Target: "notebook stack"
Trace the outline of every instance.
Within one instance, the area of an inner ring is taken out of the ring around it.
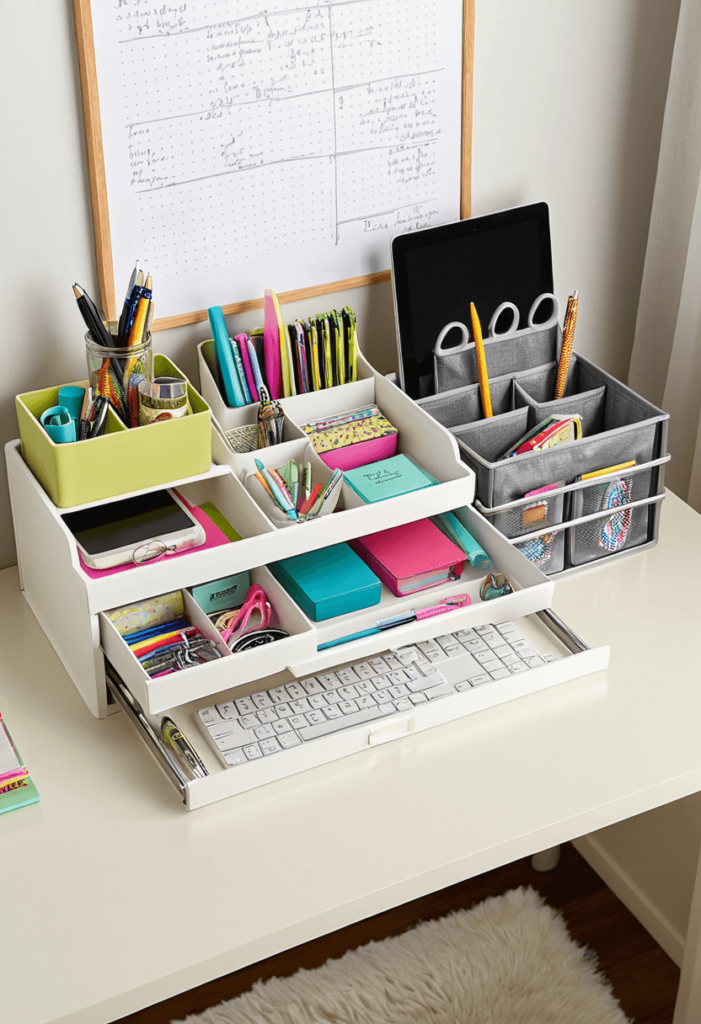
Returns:
[[[0,814],[13,809],[37,802],[39,798],[36,788],[31,780],[17,748],[11,738],[0,712]]]

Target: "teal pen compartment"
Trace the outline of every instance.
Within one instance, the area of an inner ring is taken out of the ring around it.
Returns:
[[[154,355],[154,374],[186,380],[191,413],[184,417],[128,429],[110,407],[105,431],[101,436],[87,440],[58,444],[52,441],[40,422],[41,413],[58,404],[58,392],[64,385],[42,389],[16,396],[15,403],[24,459],[55,505],[62,508],[85,504],[206,473],[211,466],[211,417],[209,407],[182,372],[171,360],[162,355]],[[78,382],[78,386],[87,388],[87,382]]]

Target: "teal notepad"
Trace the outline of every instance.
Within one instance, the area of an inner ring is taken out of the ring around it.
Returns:
[[[371,503],[406,494],[431,486],[435,481],[410,459],[403,455],[397,455],[390,458],[355,468],[344,473],[344,482],[355,491],[364,502]]]

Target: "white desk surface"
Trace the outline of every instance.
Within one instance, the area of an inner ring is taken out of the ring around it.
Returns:
[[[19,593],[15,568],[0,573],[0,706],[40,790],[41,803],[0,817],[1,910],[0,1003],[7,1024],[101,1024],[272,954],[408,900],[701,789],[701,675],[698,658],[701,517],[670,493],[663,505],[660,543],[652,550],[557,582],[554,610],[591,645],[612,644],[609,671],[565,684],[188,814],[122,713],[98,722],[88,712]]]

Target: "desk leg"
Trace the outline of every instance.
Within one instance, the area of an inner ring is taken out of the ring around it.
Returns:
[[[561,848],[559,845],[539,852],[532,855],[530,863],[532,869],[538,872],[548,872],[556,868],[560,859]]]
[[[681,971],[680,983],[675,1006],[673,1024],[697,1024],[701,1019],[701,853],[700,851],[697,868]]]

